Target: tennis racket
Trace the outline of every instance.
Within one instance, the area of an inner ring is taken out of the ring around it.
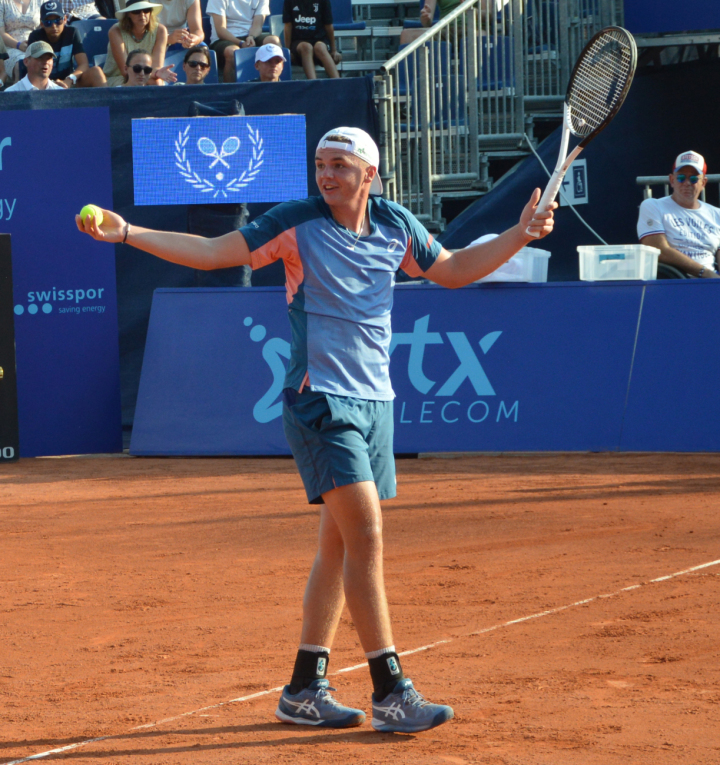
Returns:
[[[567,170],[585,146],[603,130],[613,119],[622,105],[630,88],[637,64],[637,51],[634,39],[630,33],[619,27],[607,27],[595,35],[588,43],[580,55],[571,74],[563,107],[563,127],[560,150],[556,167],[537,206],[537,210],[546,210],[555,199]],[[579,145],[567,156],[570,134],[581,139]],[[527,229],[526,234],[536,237],[540,235]]]

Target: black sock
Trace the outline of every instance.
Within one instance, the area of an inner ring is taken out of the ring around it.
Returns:
[[[380,702],[393,691],[398,682],[404,678],[402,669],[397,652],[389,651],[380,656],[368,659],[369,666],[374,688],[373,696],[376,701]]]
[[[290,685],[290,693],[294,695],[298,693],[303,689],[308,687],[314,680],[324,679],[326,675],[329,658],[329,652],[325,651],[315,652],[302,649],[299,649],[297,655]]]

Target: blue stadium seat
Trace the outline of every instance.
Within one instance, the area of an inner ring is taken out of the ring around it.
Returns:
[[[270,12],[264,21],[263,28],[263,32],[267,34],[277,34],[271,30],[271,17],[278,15],[282,16],[284,3],[284,0],[270,0]]]
[[[237,82],[247,82],[256,79],[259,75],[255,65],[255,56],[257,48],[241,48],[235,51],[235,65]],[[284,47],[283,50],[286,62],[280,77],[283,81],[292,79],[292,75],[290,59],[290,51]]]
[[[213,27],[212,26],[212,18],[203,14],[202,19],[202,23],[203,31],[205,35],[204,41],[209,45],[211,41]]]
[[[363,30],[367,27],[364,21],[358,22],[354,21],[352,6],[352,0],[331,0],[333,16],[333,26],[335,30],[340,31],[349,30],[353,31],[358,30]]]
[[[425,43],[425,47],[429,48],[432,61],[431,67],[431,71],[434,71],[435,76],[444,76],[448,74],[448,43],[445,41],[434,41]],[[414,66],[414,58],[412,55],[407,58],[407,72],[405,64],[401,62],[397,68],[397,92],[401,95],[406,95],[408,87],[408,82],[412,83],[415,79]],[[408,45],[399,45],[398,52],[402,51]]]
[[[96,55],[101,54],[106,54],[108,46],[108,33],[110,28],[119,22],[115,19],[90,20],[82,20],[74,22],[71,26],[77,30],[89,61],[93,61]]]

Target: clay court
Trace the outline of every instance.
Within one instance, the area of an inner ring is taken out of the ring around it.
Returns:
[[[307,503],[291,460],[80,458],[22,460],[0,469],[1,590],[0,595],[0,763],[11,763],[56,749],[45,761],[166,764],[299,762],[378,763],[706,764],[720,762],[720,528],[717,496],[720,485],[720,455],[555,455],[399,460],[399,497],[385,504],[386,578],[398,650],[426,648],[404,658],[404,670],[431,699],[453,705],[455,721],[413,737],[375,733],[369,726],[338,732],[281,725],[274,718],[278,687],[288,681],[300,629],[302,591],[314,551],[318,515]],[[344,703],[369,709],[370,680],[366,666],[335,674],[364,660],[346,611],[331,658],[330,678]]]

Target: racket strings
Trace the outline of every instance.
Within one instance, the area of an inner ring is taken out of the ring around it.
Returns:
[[[567,100],[570,116],[570,128],[574,135],[581,137],[587,136],[603,124],[622,102],[635,68],[635,58],[634,51],[629,41],[620,36],[613,30],[601,36],[584,51],[575,69],[568,91]]]

